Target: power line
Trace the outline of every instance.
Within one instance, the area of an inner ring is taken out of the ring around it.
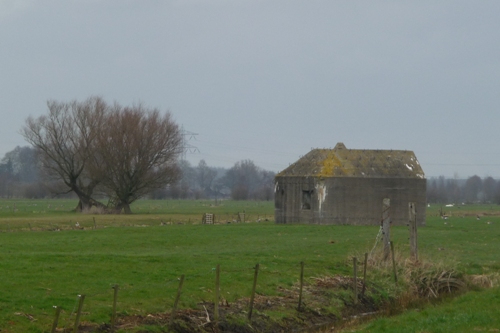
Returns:
[[[500,164],[499,163],[493,164],[480,164],[462,163],[429,163],[421,162],[421,164],[436,166],[500,166]]]
[[[181,126],[182,143],[182,147],[181,160],[185,160],[187,152],[192,153],[200,153],[199,149],[195,146],[188,143],[188,141],[195,140],[198,133],[191,132],[184,129],[184,126]]]

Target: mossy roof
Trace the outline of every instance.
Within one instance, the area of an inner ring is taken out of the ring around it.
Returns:
[[[415,155],[412,151],[393,150],[373,150],[347,149],[341,142],[333,149],[314,149],[284,170],[277,174],[277,177],[282,176],[297,176],[328,177],[349,177],[382,178],[425,178],[424,173]]]

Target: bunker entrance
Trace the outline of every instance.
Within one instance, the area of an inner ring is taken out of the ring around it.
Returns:
[[[303,190],[302,193],[302,209],[305,210],[310,210],[312,205],[312,190]]]

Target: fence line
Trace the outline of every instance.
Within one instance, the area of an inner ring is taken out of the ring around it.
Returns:
[[[91,295],[77,295],[76,301],[72,311],[66,321],[65,329],[68,330],[71,324],[71,320],[74,314],[73,332],[77,333],[79,328],[80,320],[83,312],[84,300],[87,299],[87,302],[94,297],[106,294],[110,294],[110,290],[105,292],[95,293]],[[230,272],[229,270],[221,270],[220,265],[216,265],[215,288],[213,303],[214,307],[213,319],[216,322],[220,320],[220,314],[218,310],[219,303],[221,298],[219,293],[221,288],[220,283],[220,275]],[[184,282],[190,278],[181,275],[180,279],[178,278],[166,282],[167,285],[180,280],[172,310],[170,313],[170,326],[174,322],[179,303]],[[118,319],[116,314],[117,310],[118,296],[118,289],[121,289],[121,294],[129,288],[121,288],[116,284],[111,287],[114,291],[114,296],[112,300],[112,312],[110,318],[110,331],[114,333]],[[255,292],[256,294],[257,278],[259,271],[259,263],[254,267],[232,271],[254,271],[254,276],[251,295],[249,295],[249,303],[248,320],[251,321]],[[298,302],[297,311],[304,311],[303,297],[304,275],[304,268],[305,264],[302,260],[298,269],[299,277],[300,289],[297,301]],[[57,331],[57,326],[61,321],[59,316],[62,308],[59,306],[54,306],[56,313],[52,327],[52,332]],[[353,287],[355,304],[358,297],[356,273],[356,259],[354,259],[354,283]],[[363,282],[363,295],[366,282],[366,260],[367,254],[365,254],[365,262]],[[212,270],[211,272],[203,275],[214,274]]]

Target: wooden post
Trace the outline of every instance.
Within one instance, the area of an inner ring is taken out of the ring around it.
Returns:
[[[112,287],[114,290],[113,307],[112,311],[111,328],[111,333],[114,333],[115,330],[116,318],[117,300],[119,287],[118,285],[117,285],[115,285]]]
[[[299,298],[298,307],[298,311],[301,311],[302,303],[303,288],[304,272],[304,261],[300,262],[301,268],[300,277],[300,281]]]
[[[59,319],[61,310],[61,308],[57,306],[55,306],[56,311],[55,314],[54,321],[52,326],[51,333],[55,333],[56,331]]]
[[[393,242],[390,242],[390,247],[392,255],[393,272],[394,274],[395,283],[396,285],[398,284],[398,280],[396,266],[395,258],[394,247]]]
[[[354,284],[353,288],[354,292],[354,304],[357,304],[358,302],[358,298],[357,279],[357,259],[355,256],[353,259],[353,270]]]
[[[257,283],[258,274],[259,270],[259,264],[257,263],[255,267],[254,278],[253,284],[250,301],[248,316],[248,320],[251,321],[251,320],[253,309],[255,295]]]
[[[363,272],[363,285],[361,294],[363,297],[366,289],[366,276],[368,260],[368,253],[365,253],[364,265]]]
[[[219,319],[219,309],[220,289],[220,264],[217,264],[216,269],[216,277],[215,290],[214,309],[214,317],[215,321],[218,321]]]
[[[96,220],[94,216],[93,218],[94,226],[94,230],[97,229],[96,222]]]
[[[176,297],[174,303],[170,321],[171,325],[172,324],[175,318],[176,313],[181,294],[185,276],[183,275],[181,275]]]
[[[390,199],[386,198],[383,200],[382,221],[382,228],[383,236],[384,252],[383,259],[388,261],[390,254],[390,226],[391,222],[390,213]]]
[[[83,308],[84,298],[85,300],[85,295],[79,295],[79,299],[80,298],[77,312],[74,325],[73,333],[78,333],[78,328],[80,320],[81,314]]]
[[[417,233],[417,223],[416,214],[415,203],[411,202],[409,204],[409,221],[410,243],[410,254],[413,259],[413,260],[418,261],[418,254]]]

